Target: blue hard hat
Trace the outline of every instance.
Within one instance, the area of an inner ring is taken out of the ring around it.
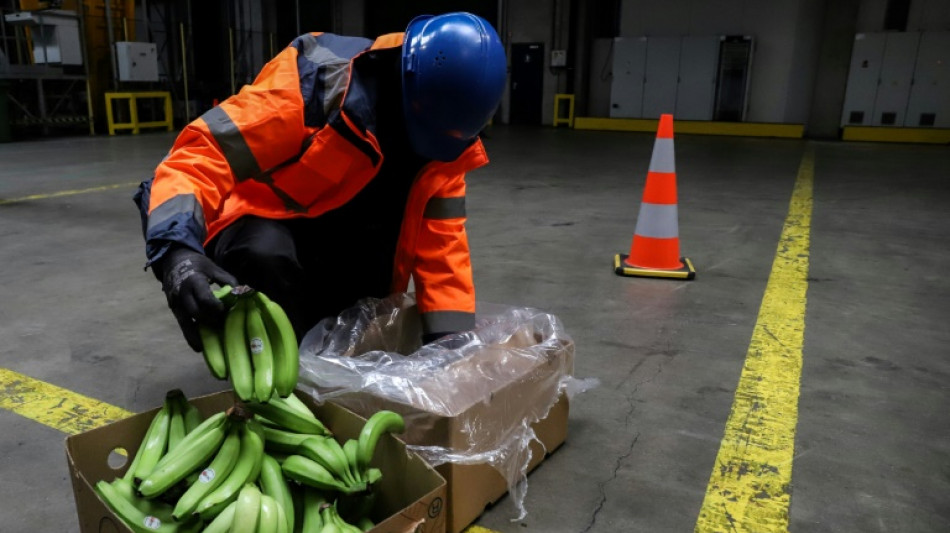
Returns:
[[[407,26],[402,52],[403,105],[409,139],[414,150],[422,156],[439,161],[451,161],[459,156],[488,122],[500,102],[505,84],[507,65],[504,48],[496,32],[486,20],[470,13],[456,12],[434,16],[428,15],[416,17]]]

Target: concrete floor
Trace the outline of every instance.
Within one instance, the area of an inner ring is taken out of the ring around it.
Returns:
[[[486,142],[494,163],[469,175],[469,231],[480,301],[541,308],[559,316],[577,343],[576,375],[601,379],[601,385],[573,402],[568,442],[529,477],[526,520],[514,523],[511,503],[504,499],[480,518],[479,525],[502,532],[680,532],[693,530],[715,459],[774,256],[805,141],[680,136],[676,138],[681,246],[699,271],[695,282],[619,278],[611,272],[612,255],[629,247],[654,137],[647,134],[497,127]],[[950,398],[950,287],[944,267],[950,263],[950,151],[946,147],[812,142],[816,153],[814,203],[804,357],[790,511],[792,532],[950,532]],[[155,406],[172,386],[195,396],[221,389],[183,341],[154,278],[144,271],[140,228],[129,185],[113,190],[0,205],[0,366],[137,412]],[[132,137],[82,137],[0,145],[0,199],[136,181],[146,177],[174,139],[169,133]],[[0,532],[78,531],[64,456],[63,433],[0,409]]]

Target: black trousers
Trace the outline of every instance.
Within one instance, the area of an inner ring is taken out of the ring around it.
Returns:
[[[334,224],[332,218],[273,220],[246,215],[230,225],[209,243],[206,252],[216,263],[236,277],[242,283],[262,292],[283,307],[290,318],[299,340],[322,318],[335,316],[363,297],[386,297],[390,291],[395,243],[391,235],[362,231],[349,225]]]

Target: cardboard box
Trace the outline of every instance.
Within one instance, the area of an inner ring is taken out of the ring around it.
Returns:
[[[377,499],[374,512],[380,515],[370,517],[379,523],[371,532],[443,533],[445,529],[445,480],[418,456],[407,452],[405,443],[387,434],[380,439],[372,465],[381,469],[384,475],[377,487]],[[122,475],[127,467],[111,468],[108,463],[109,454],[118,447],[135,453],[158,408],[66,439],[66,453],[82,533],[131,532],[96,495],[93,486],[101,479],[111,480]],[[343,407],[330,403],[316,407],[304,397],[319,418],[341,439],[356,438],[366,420]],[[223,392],[190,400],[206,416],[226,409],[234,403],[232,392]]]
[[[410,445],[438,446],[454,450],[468,450],[473,454],[485,451],[472,441],[502,442],[513,429],[521,427],[525,420],[539,420],[531,425],[541,443],[533,440],[528,471],[532,470],[566,440],[569,408],[567,397],[558,393],[559,377],[573,374],[573,342],[547,346],[539,353],[540,335],[526,327],[518,330],[503,344],[476,347],[466,351],[467,357],[435,371],[427,372],[428,378],[417,383],[412,395],[419,402],[401,402],[363,392],[334,395],[332,400],[365,417],[384,408],[403,414],[408,430],[399,437]],[[447,532],[457,533],[476,520],[486,507],[505,495],[508,489],[505,477],[489,463],[464,465],[446,462],[435,469],[447,480]],[[417,349],[420,328],[415,308],[409,308],[394,316],[382,316],[366,330],[350,355],[376,350],[410,353]],[[534,351],[526,356],[527,347]]]

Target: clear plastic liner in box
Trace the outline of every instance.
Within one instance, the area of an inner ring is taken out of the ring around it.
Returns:
[[[596,381],[573,379],[574,344],[557,317],[538,310],[479,303],[474,330],[445,337],[421,347],[421,325],[412,294],[397,294],[383,300],[366,299],[332,319],[323,320],[304,337],[300,350],[301,370],[299,385],[319,402],[332,400],[362,414],[376,411],[383,405],[400,413],[406,418],[407,432],[400,437],[431,464],[490,464],[502,474],[521,518],[525,517],[524,499],[527,488],[526,474],[531,458],[530,442],[537,439],[531,425],[545,418],[562,393],[570,396],[596,386]],[[501,385],[530,378],[532,384],[519,399],[504,406],[503,415],[481,416],[476,404],[489,402]],[[439,434],[439,420],[461,416],[461,435],[453,435],[449,445],[422,445],[414,443],[446,442],[445,435]]]

